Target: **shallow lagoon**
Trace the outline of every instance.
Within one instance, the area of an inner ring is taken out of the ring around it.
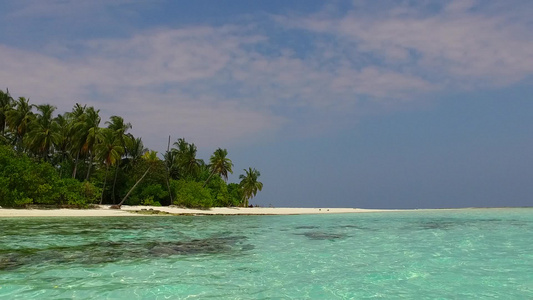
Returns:
[[[243,299],[303,299],[395,298],[418,299],[450,298],[469,299],[489,298],[522,299],[533,298],[533,209],[467,209],[458,211],[432,211],[323,215],[273,216],[237,216],[82,218],[34,218],[0,219],[0,299],[62,298],[91,299],[169,299],[190,298]]]

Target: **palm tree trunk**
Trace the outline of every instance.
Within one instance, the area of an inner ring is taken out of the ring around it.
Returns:
[[[109,165],[107,165],[106,168],[106,170],[104,178],[104,183],[102,191],[101,199],[99,205],[102,205],[103,201],[103,197],[105,190],[105,188],[107,180],[107,176],[109,168]]]
[[[135,188],[144,178],[148,173],[151,168],[151,165],[145,172],[142,176],[134,185],[128,192],[126,195],[118,205],[120,207],[127,199],[131,193]]]
[[[80,151],[78,151],[76,156],[74,168],[73,172],[72,177],[73,178],[75,179],[76,178],[77,166],[78,164]]]
[[[119,167],[117,164],[115,171],[114,179],[113,184],[112,193],[113,205],[115,205],[116,204],[115,191],[116,182],[118,173],[118,167]]]
[[[171,190],[170,185],[169,179],[170,180],[168,175],[167,173],[167,177],[166,179],[168,180],[166,180],[168,192],[169,192],[170,201],[170,205],[173,205],[173,199]]]
[[[169,193],[170,201],[170,205],[173,205],[173,199],[171,190],[170,185],[170,168],[166,163],[167,171],[166,178],[167,188]],[[171,137],[169,134],[169,137],[167,147],[167,153],[169,153],[170,149],[170,145]]]
[[[60,174],[60,178],[64,178],[62,176],[65,163],[66,159],[66,156],[65,151],[62,151],[61,157],[61,161],[60,165],[61,163]]]
[[[92,153],[90,153],[89,158],[89,163],[87,172],[85,180],[88,181],[89,181],[90,173],[93,161],[93,157]]]
[[[205,182],[204,181],[203,187],[205,187],[208,182],[214,174],[215,172],[215,170],[213,170],[210,174]]]

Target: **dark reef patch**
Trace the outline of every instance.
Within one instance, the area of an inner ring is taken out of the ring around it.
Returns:
[[[346,237],[346,235],[333,233],[329,233],[316,231],[310,231],[312,232],[298,233],[295,235],[302,235],[312,240],[334,240],[341,239]]]
[[[147,242],[143,243],[135,242],[113,242],[109,241],[92,243],[82,245],[70,246],[51,247],[44,249],[36,249],[30,248],[18,249],[0,250],[0,270],[11,270],[25,266],[45,264],[76,264],[91,265],[121,261],[159,257],[168,257],[174,255],[189,255],[236,254],[240,252],[252,250],[255,246],[245,243],[246,237],[242,236],[225,236],[170,242]]]
[[[308,225],[304,225],[302,226],[296,226],[295,229],[315,229],[319,228],[318,226]]]

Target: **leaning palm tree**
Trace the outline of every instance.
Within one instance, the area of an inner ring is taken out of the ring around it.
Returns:
[[[119,161],[122,156],[124,152],[124,148],[116,143],[115,136],[111,130],[104,128],[99,136],[99,143],[96,144],[97,159],[101,162],[106,166],[106,170],[104,178],[104,183],[102,192],[102,196],[100,200],[101,205],[103,201],[103,197],[107,180],[107,177],[110,166],[114,165]]]
[[[242,203],[244,207],[248,207],[248,201],[256,195],[258,191],[261,191],[263,187],[263,183],[259,182],[258,179],[261,173],[254,168],[249,168],[248,170],[244,169],[246,175],[240,175],[239,177],[241,180],[239,185],[242,191],[243,199]]]
[[[149,172],[153,165],[159,160],[157,157],[157,152],[155,151],[148,151],[143,155],[143,159],[147,161],[148,163],[148,167],[147,169],[141,177],[136,182],[117,206],[118,206],[119,209],[123,203],[127,200],[130,195],[137,186],[145,177]]]
[[[226,157],[228,153],[226,149],[217,148],[213,154],[210,158],[210,163],[209,165],[210,173],[207,179],[204,184],[204,188],[214,174],[219,174],[226,182],[228,178],[228,172],[232,174],[233,173],[232,169],[233,165],[232,161]]]

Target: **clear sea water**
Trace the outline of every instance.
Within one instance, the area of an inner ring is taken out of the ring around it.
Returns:
[[[0,218],[0,299],[368,299],[372,298],[439,299],[533,299],[533,209],[467,209],[458,211],[441,211],[289,216],[195,216],[112,218]]]

